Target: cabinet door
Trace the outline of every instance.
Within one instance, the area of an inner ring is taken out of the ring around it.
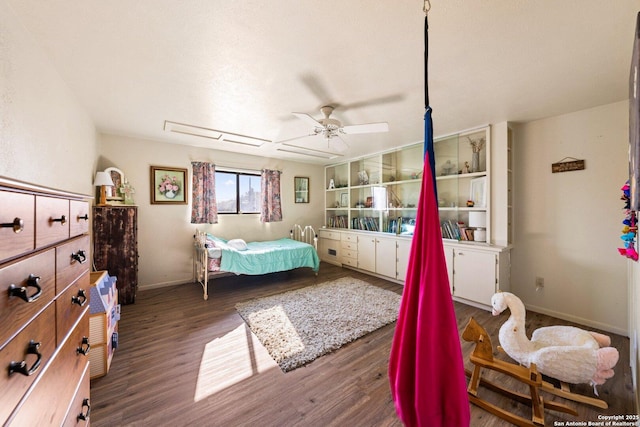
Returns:
[[[321,233],[318,244],[318,250],[319,256],[322,261],[330,263],[336,265],[340,265],[340,240],[335,240],[323,237]]]
[[[463,298],[485,305],[490,305],[492,296],[495,292],[496,284],[496,255],[491,252],[486,252],[474,250],[456,248],[454,256],[454,295]]]
[[[454,268],[454,248],[444,246],[445,260],[446,261],[447,273],[449,283],[450,291],[453,296],[454,293],[454,274],[453,276]]]
[[[412,241],[404,239],[398,239],[396,243],[396,279],[405,282]]]
[[[371,236],[358,236],[358,241],[357,245],[358,251],[358,268],[372,272],[376,272],[376,246],[375,237]]]
[[[389,277],[394,278],[396,277],[396,243],[395,239],[384,238],[376,237],[375,239],[376,243],[375,254],[376,273]]]

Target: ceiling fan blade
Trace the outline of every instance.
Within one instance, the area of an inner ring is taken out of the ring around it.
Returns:
[[[377,123],[373,123],[357,125],[349,125],[345,126],[341,129],[343,133],[348,134],[371,133],[384,132],[388,132],[389,128],[388,123],[384,122]]]
[[[298,118],[302,120],[311,126],[316,127],[323,127],[323,125],[319,122],[309,115],[305,113],[301,113],[293,112],[292,114]]]
[[[346,151],[349,147],[347,143],[340,136],[336,135],[329,139],[329,146],[335,149],[337,152],[342,153]]]

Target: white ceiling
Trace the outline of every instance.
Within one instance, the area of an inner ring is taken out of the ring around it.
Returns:
[[[321,119],[320,107],[329,104],[337,107],[333,115],[346,125],[385,121],[389,123],[389,133],[345,136],[350,148],[346,158],[423,140],[424,89],[424,17],[422,0],[246,0],[240,1],[218,0],[6,0],[51,60],[101,132],[242,152],[262,156],[290,158],[327,164],[327,160],[279,152],[277,141],[307,133],[308,127],[290,112],[304,112]],[[633,36],[640,0],[432,0],[429,15],[429,85],[435,136],[502,121],[528,121],[628,99],[628,85]],[[274,141],[257,148],[163,131],[165,119]]]

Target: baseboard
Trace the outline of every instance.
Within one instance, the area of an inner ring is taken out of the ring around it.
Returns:
[[[139,285],[138,290],[142,291],[144,290],[160,288],[177,285],[188,284],[194,283],[193,278],[186,279],[181,279],[172,281],[156,283],[151,284]]]
[[[569,315],[564,312],[560,312],[533,305],[525,305],[527,311],[531,311],[536,312],[561,319],[577,323],[581,325],[588,326],[597,329],[613,333],[627,337],[629,336],[628,330],[599,322],[594,322],[593,320],[576,316]]]

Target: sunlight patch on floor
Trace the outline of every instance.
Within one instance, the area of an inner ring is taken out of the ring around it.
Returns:
[[[207,397],[254,375],[278,366],[255,336],[243,322],[240,326],[225,335],[206,344],[203,354],[197,380],[194,401],[197,402]]]

